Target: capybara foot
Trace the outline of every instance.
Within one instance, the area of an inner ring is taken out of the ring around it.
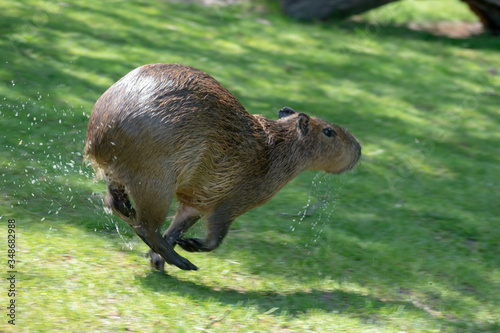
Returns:
[[[188,238],[184,239],[179,239],[175,242],[185,250],[189,252],[203,252],[207,251],[207,250],[202,240],[197,238]]]
[[[198,268],[188,260],[182,257],[180,257],[180,260],[176,260],[176,263],[173,264],[183,270],[198,270]]]
[[[176,254],[169,257],[159,255],[163,260],[164,258],[165,262],[171,265],[174,265],[183,270],[197,270],[198,268],[188,260],[186,259],[174,252]],[[160,251],[158,252],[162,252],[160,247]]]
[[[160,255],[155,252],[151,250],[148,253],[149,258],[150,256],[150,263],[152,268],[157,270],[161,272],[164,272],[165,261]]]
[[[154,254],[149,256],[152,258],[150,260],[151,266],[163,272],[164,268],[165,262],[171,265],[177,266],[179,268],[183,270],[198,270],[198,268],[188,260],[187,259],[180,256],[178,256],[174,258],[170,258],[170,260],[166,261],[162,256],[155,252],[151,251]]]
[[[146,232],[143,227],[134,228],[134,229],[139,237],[150,247],[152,252],[160,256],[167,263],[178,267],[183,270],[197,270],[197,267],[188,260],[184,258],[174,251],[173,247],[164,240],[159,232],[148,238],[145,234]]]

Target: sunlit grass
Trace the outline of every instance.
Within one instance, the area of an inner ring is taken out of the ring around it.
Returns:
[[[366,19],[384,24],[389,23],[397,23],[402,24],[410,22],[426,22],[449,21],[454,21],[473,22],[477,21],[477,17],[469,9],[466,3],[450,0],[428,1],[412,0],[407,0],[392,3],[363,14]]]

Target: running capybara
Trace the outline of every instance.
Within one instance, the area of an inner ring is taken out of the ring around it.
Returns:
[[[133,70],[109,88],[97,101],[90,116],[85,145],[85,156],[106,180],[108,185],[105,203],[117,216],[126,221],[149,247],[152,265],[163,271],[165,262],[185,270],[194,270],[198,268],[173,250],[176,244],[188,251],[212,251],[220,245],[235,218],[252,209],[268,202],[285,184],[305,170],[323,170],[330,173],[341,173],[354,167],[361,155],[361,146],[353,135],[341,127],[286,107],[279,111],[279,121],[248,113],[235,96],[209,75],[195,68],[176,64],[150,64]],[[184,238],[185,234],[202,216],[206,216],[208,233],[204,239]],[[175,217],[163,237],[160,231],[174,196],[178,200],[179,206]]]

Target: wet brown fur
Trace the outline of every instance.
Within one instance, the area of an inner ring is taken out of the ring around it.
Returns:
[[[267,202],[288,182],[303,171],[312,169],[338,173],[351,169],[360,157],[361,147],[355,138],[344,129],[317,118],[285,108],[280,111],[280,119],[276,121],[248,113],[233,95],[209,75],[192,67],[168,64],[155,64],[138,67],[108,89],[95,104],[90,117],[84,154],[108,181],[108,189],[105,204],[130,225],[151,249],[150,254],[153,265],[162,270],[165,261],[187,271],[197,267],[172,250],[176,244],[189,251],[210,251],[219,246],[234,219],[244,213]],[[205,239],[182,238],[188,229],[203,216],[207,219],[208,234]],[[163,237],[159,231],[165,219],[173,197],[177,198],[180,204],[174,220]],[[336,134],[329,137],[323,132],[327,127]],[[134,205],[129,200],[131,195]]]

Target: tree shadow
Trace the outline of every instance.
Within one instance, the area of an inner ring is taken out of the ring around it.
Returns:
[[[203,284],[199,284],[160,273],[155,272],[142,276],[136,276],[136,280],[145,288],[167,298],[172,295],[186,296],[199,302],[210,300],[230,307],[252,306],[259,314],[277,316],[290,316],[294,317],[314,311],[323,311],[352,317],[373,325],[384,326],[391,319],[379,313],[396,313],[400,311],[426,317],[429,322],[441,327],[463,329],[463,325],[451,316],[446,316],[430,307],[418,302],[379,298],[364,294],[339,290],[326,291],[316,289],[286,293],[277,293],[266,291],[260,291],[237,290],[229,288],[214,288]],[[497,323],[474,324],[467,327],[478,332],[488,332],[498,328]],[[402,289],[395,292],[406,298],[408,290]]]
[[[481,50],[489,50],[498,51],[500,48],[500,38],[487,33],[473,35],[467,38],[455,38],[442,35],[437,35],[431,32],[411,29],[406,26],[390,24],[380,24],[369,22],[345,21],[338,23],[326,23],[325,26],[333,26],[351,33],[363,34],[366,36],[377,36],[383,39],[391,38],[397,40],[406,40],[408,39],[419,40],[434,44],[448,45],[450,46]]]
[[[201,302],[210,299],[215,299],[220,303],[235,306],[243,304],[251,304],[257,307],[262,314],[272,308],[278,307],[280,311],[272,312],[278,316],[283,310],[293,316],[316,309],[330,312],[363,315],[369,316],[371,310],[375,312],[385,307],[403,306],[411,308],[418,313],[422,311],[409,302],[395,301],[385,301],[369,296],[337,290],[332,291],[316,290],[292,292],[287,294],[283,294],[266,291],[255,291],[237,290],[229,288],[221,289],[180,279],[171,275],[153,272],[144,276],[135,277],[143,287],[150,290],[167,296],[172,293],[197,299]]]

